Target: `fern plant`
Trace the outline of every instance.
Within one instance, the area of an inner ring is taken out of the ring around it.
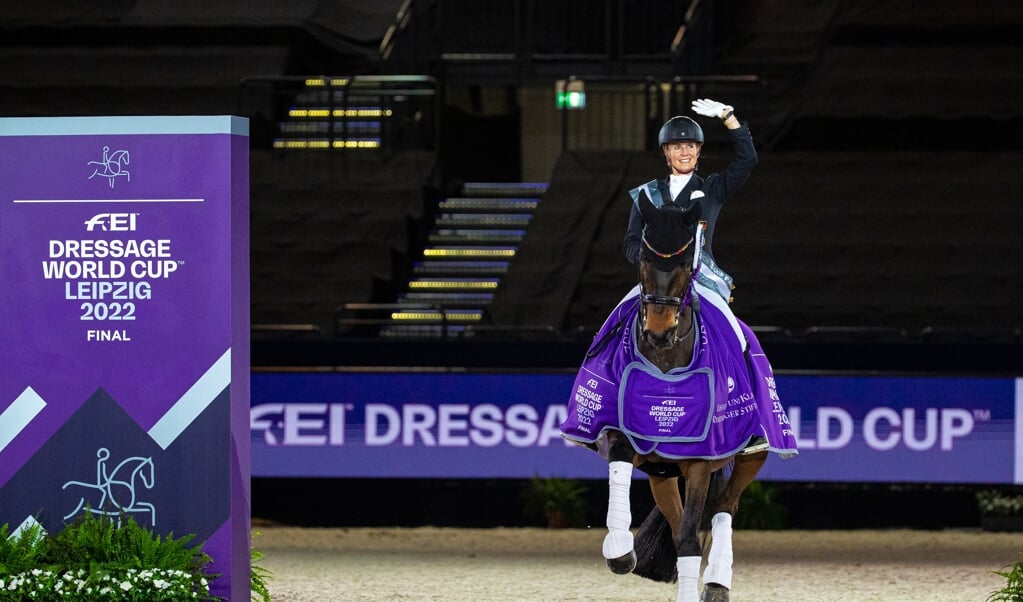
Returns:
[[[20,602],[29,599],[41,602],[57,601],[149,602],[191,600],[217,601],[209,592],[210,581],[217,576],[206,571],[212,559],[198,547],[191,547],[194,534],[175,538],[172,533],[164,537],[140,526],[130,517],[115,518],[86,513],[55,535],[48,535],[36,524],[11,537],[7,524],[0,525],[0,602]],[[250,548],[251,570],[251,597],[262,602],[272,602],[268,584],[272,576],[271,571],[257,564],[264,556],[254,548]]]
[[[25,529],[16,537],[10,537],[8,525],[4,524],[0,528],[0,575],[11,574],[17,574],[38,567],[45,552],[45,543],[40,525],[33,525]]]
[[[257,564],[264,558],[264,554],[251,546],[250,551],[251,579],[251,597],[257,598],[262,602],[272,602],[271,596],[268,585],[272,577],[272,572],[266,568]],[[259,536],[261,532],[252,532],[252,538]]]
[[[1004,587],[991,593],[987,599],[987,602],[1023,602],[1023,559],[1012,565],[1007,565],[1003,571],[994,571],[994,573],[1006,579],[1006,583]]]
[[[198,548],[189,548],[193,535],[175,539],[172,535],[162,537],[140,526],[131,517],[123,517],[116,523],[112,518],[88,513],[55,535],[45,535],[38,526],[23,530],[18,536],[10,537],[7,524],[0,528],[0,602],[31,600],[42,602],[57,601],[151,602],[189,600],[215,601],[209,590],[210,580],[216,576],[205,569],[213,560]]]
[[[199,572],[213,560],[207,554],[189,546],[195,535],[188,535],[175,539],[172,533],[164,537],[140,526],[130,517],[124,518],[119,526],[112,520],[87,513],[52,538],[51,555],[52,561],[63,566],[75,566],[99,563],[122,569],[169,569]]]

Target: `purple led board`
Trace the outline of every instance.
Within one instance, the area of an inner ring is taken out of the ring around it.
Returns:
[[[251,429],[254,476],[276,477],[529,478],[533,475],[606,479],[606,462],[592,451],[563,440],[557,427],[566,418],[575,374],[529,373],[425,373],[419,372],[281,373],[257,372],[252,375]],[[777,389],[796,435],[800,455],[786,460],[772,455],[759,476],[762,480],[860,482],[1023,483],[1023,410],[1023,378],[868,376],[778,374]]]

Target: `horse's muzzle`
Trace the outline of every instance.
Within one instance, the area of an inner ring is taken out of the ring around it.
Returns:
[[[643,329],[642,334],[645,341],[655,348],[662,350],[670,349],[674,344],[676,337],[677,327],[672,327],[660,333],[656,333],[648,329]]]

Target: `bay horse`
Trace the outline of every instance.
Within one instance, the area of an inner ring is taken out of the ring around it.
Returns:
[[[621,574],[631,573],[666,582],[678,581],[678,602],[727,602],[732,578],[732,520],[742,493],[764,465],[769,449],[785,456],[796,454],[795,441],[774,387],[773,374],[751,330],[719,307],[728,305],[713,293],[699,294],[697,282],[702,242],[699,202],[687,211],[671,203],[656,208],[644,194],[637,200],[646,224],[643,235],[644,252],[639,269],[639,296],[624,299],[599,332],[576,379],[568,418],[561,428],[565,437],[601,451],[609,461],[608,531],[601,550],[611,571]],[[629,492],[634,467],[646,473],[656,507],[633,537]],[[709,516],[710,541],[702,599],[697,588],[704,549],[699,532]]]

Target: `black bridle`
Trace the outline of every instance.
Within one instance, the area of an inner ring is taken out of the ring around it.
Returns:
[[[686,288],[683,296],[661,295],[644,293],[641,281],[640,299],[641,303],[640,307],[642,315],[641,319],[645,320],[646,306],[650,304],[656,305],[673,306],[675,310],[675,318],[676,325],[681,319],[681,314],[684,307],[691,305],[692,301],[692,279]],[[658,252],[647,240],[644,232],[642,241],[648,251],[655,256],[664,259],[671,259],[682,255],[692,243],[695,237],[692,237],[676,251],[669,253]],[[674,339],[676,343],[688,338],[693,332],[695,320],[691,320],[689,329],[685,335],[680,338],[676,332]],[[691,275],[695,278],[695,272]]]
[[[680,312],[682,307],[688,304],[687,302],[691,286],[686,288],[686,297],[663,295],[654,295],[641,292],[641,300],[643,304],[650,304],[676,306]],[[682,255],[694,241],[694,237],[692,237],[674,252],[668,253],[659,252],[646,240],[645,228],[641,240],[648,251],[657,257],[664,259],[670,259]]]

